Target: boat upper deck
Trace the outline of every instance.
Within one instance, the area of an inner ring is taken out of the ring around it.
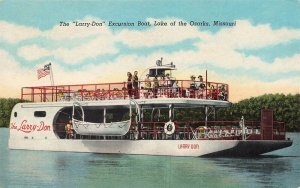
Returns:
[[[128,82],[91,84],[68,85],[46,86],[24,87],[21,90],[21,100],[35,102],[58,102],[75,100],[76,101],[92,101],[123,100],[134,99],[148,103],[152,101],[159,101],[163,99],[168,102],[181,100],[182,101],[196,101],[195,104],[199,104],[199,101],[206,105],[210,103],[214,105],[228,103],[229,95],[229,84],[213,82],[203,82],[192,80],[168,80],[163,83],[157,84],[153,82],[139,81],[136,88],[128,86]],[[153,86],[149,87],[149,85]]]

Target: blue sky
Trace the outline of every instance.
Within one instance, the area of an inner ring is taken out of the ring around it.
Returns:
[[[207,68],[211,81],[226,82],[231,86],[231,100],[237,101],[242,99],[267,93],[300,93],[300,71],[300,0],[270,1],[243,1],[239,0],[227,1],[198,1],[194,0],[176,1],[165,0],[161,1],[120,0],[110,1],[93,0],[87,1],[40,1],[36,0],[18,1],[0,0],[0,63],[9,70],[0,72],[3,78],[0,82],[2,93],[0,97],[18,96],[20,87],[34,85],[49,85],[49,79],[36,80],[35,70],[51,60],[53,64],[55,82],[59,84],[94,83],[125,80],[127,71],[139,70],[141,72],[163,56],[166,63],[172,61],[179,67],[176,77],[184,79],[193,74],[203,74]],[[236,26],[232,27],[210,26],[206,27],[200,26],[146,27],[110,27],[106,25],[102,27],[76,27],[72,24],[68,27],[59,26],[60,21],[69,22],[78,21],[83,22],[102,21],[127,22],[148,21],[152,23],[156,21],[163,21],[169,24],[173,21],[186,21],[207,22],[211,24],[215,21],[236,22]]]

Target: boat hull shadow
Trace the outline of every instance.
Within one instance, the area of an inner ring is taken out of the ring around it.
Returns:
[[[215,152],[201,156],[202,157],[249,157],[256,156],[273,151],[291,146],[293,142],[290,140],[282,140],[278,141],[274,140],[252,140],[250,141],[239,141],[237,145],[232,148],[216,152]]]

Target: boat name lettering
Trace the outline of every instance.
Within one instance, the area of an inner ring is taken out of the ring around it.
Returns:
[[[199,149],[199,144],[178,144],[178,149]]]
[[[50,131],[50,125],[47,125],[43,122],[45,121],[40,121],[40,123],[38,124],[31,124],[26,121],[28,120],[23,120],[19,126],[15,124],[17,123],[16,122],[12,122],[10,128],[10,129],[14,129],[18,131],[21,131],[25,133],[30,133],[36,131],[38,132],[43,131]]]

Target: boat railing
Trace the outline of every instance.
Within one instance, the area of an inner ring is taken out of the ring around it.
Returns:
[[[217,100],[228,101],[229,97],[229,88],[228,84],[213,82],[204,83],[199,81],[187,80],[170,80],[158,83],[150,82],[150,87],[148,81],[140,81],[137,88],[131,88],[127,82],[112,83],[94,84],[67,85],[53,86],[45,86],[23,87],[21,91],[21,100],[35,102],[47,102],[68,101],[75,100],[80,101],[103,100],[137,99],[167,98],[189,98],[198,99]]]
[[[171,139],[221,139],[242,139],[242,129],[239,125],[240,121],[191,121],[181,122],[175,121],[175,132]],[[165,122],[142,122],[142,129],[140,130],[142,137],[156,139],[163,139],[167,136],[164,134],[164,130]],[[245,121],[245,125],[246,127],[245,132],[247,140],[259,140],[263,139],[262,134],[260,123],[259,121]],[[285,126],[284,122],[273,121],[273,140],[285,140]],[[133,132],[137,131],[132,129],[131,131]]]
[[[231,140],[233,139],[238,140],[242,140],[242,129],[239,124],[240,121],[187,121],[183,122],[175,121],[175,132],[171,135],[167,135],[164,131],[164,127],[167,122],[141,122],[139,131],[136,129],[136,125],[131,125],[128,132],[122,139],[136,139],[138,134],[140,135],[140,139],[161,140],[169,139],[180,140],[205,139],[214,140],[214,139]],[[246,136],[246,140],[263,140],[263,138],[260,123],[259,121],[245,121],[246,130],[245,131]],[[273,140],[286,140],[285,130],[285,126],[284,122],[273,121]],[[62,122],[57,122],[55,125],[55,132],[63,139],[65,135],[64,127],[66,123]],[[74,138],[79,139],[90,139],[88,138],[97,139],[103,139],[103,137],[89,137],[86,135],[75,134]],[[120,137],[111,137],[114,139],[121,139]]]

